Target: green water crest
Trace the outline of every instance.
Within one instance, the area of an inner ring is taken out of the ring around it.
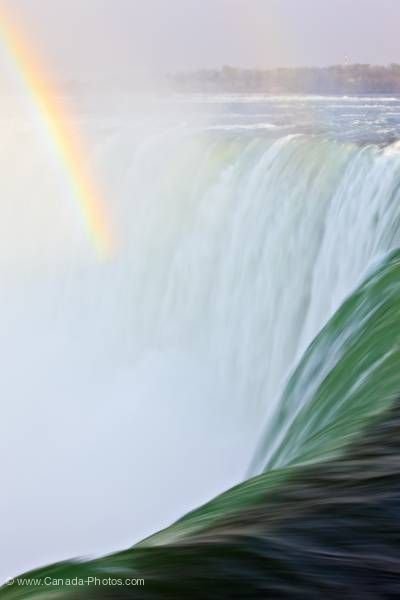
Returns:
[[[137,546],[122,553],[85,563],[65,563],[37,571],[28,577],[43,578],[48,577],[57,578],[103,576],[142,576],[144,550],[146,554],[146,564],[151,558],[151,548],[189,539],[193,534],[202,533],[234,516],[238,520],[241,511],[256,505],[259,501],[268,502],[268,496],[295,475],[299,476],[304,465],[313,464],[340,456],[354,439],[375,419],[391,406],[400,388],[400,250],[389,255],[384,261],[345,302],[308,348],[289,381],[279,405],[279,409],[267,428],[255,461],[263,466],[264,472],[223,494],[206,505],[192,512],[169,528],[149,538]],[[49,597],[57,591],[57,596],[62,597],[73,593],[73,587],[44,585],[20,586],[14,584],[2,588],[0,595],[5,598]]]

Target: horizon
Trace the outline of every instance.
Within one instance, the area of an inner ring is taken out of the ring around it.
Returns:
[[[321,66],[309,64],[308,65],[290,66],[259,67],[251,66],[242,67],[234,64],[223,64],[213,67],[202,67],[187,70],[186,72],[207,71],[219,71],[227,68],[242,71],[268,71],[291,70],[295,70],[297,71],[309,69],[316,70],[325,70],[335,68],[350,68],[357,67],[380,68],[390,69],[393,65],[400,67],[400,62],[382,63],[356,63],[340,63],[323,65]]]

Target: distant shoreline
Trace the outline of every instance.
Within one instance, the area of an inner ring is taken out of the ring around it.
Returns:
[[[322,68],[282,68],[270,70],[248,69],[242,69],[226,66],[218,70],[202,70],[191,72],[183,72],[170,75],[168,79],[170,86],[175,91],[185,93],[252,93],[276,95],[281,94],[309,94],[324,95],[355,94],[359,95],[368,94],[378,95],[389,94],[400,94],[400,64],[394,63],[388,66],[377,66],[360,64],[346,65],[339,65]]]

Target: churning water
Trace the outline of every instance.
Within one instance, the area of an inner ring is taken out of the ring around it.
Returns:
[[[2,216],[0,224],[1,273],[0,340],[2,416],[1,456],[3,493],[0,502],[1,577],[35,566],[79,555],[106,552],[132,544],[266,466],[283,466],[311,450],[302,446],[314,419],[294,421],[302,407],[316,399],[316,392],[347,351],[346,343],[363,325],[381,301],[367,298],[351,321],[323,332],[308,352],[307,348],[344,301],[400,242],[400,99],[388,97],[288,97],[198,96],[149,99],[147,108],[123,94],[114,97],[89,99],[81,103],[73,124],[88,137],[93,169],[104,190],[117,242],[115,254],[99,261],[86,235],[62,170],[29,115],[2,119],[3,141],[0,157]],[[315,410],[314,418],[330,423],[327,409]],[[366,376],[363,370],[350,385],[358,387]],[[378,362],[392,352],[386,347]]]

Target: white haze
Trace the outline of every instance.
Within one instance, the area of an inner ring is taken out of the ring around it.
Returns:
[[[148,81],[159,83],[167,73],[183,69],[218,68],[225,64],[250,68],[265,68],[307,66],[323,66],[345,62],[383,64],[400,61],[397,26],[400,21],[400,3],[395,0],[245,0],[2,0],[1,4],[7,7],[29,39],[34,52],[40,52],[59,80],[102,81],[113,87],[123,82],[133,86]]]

